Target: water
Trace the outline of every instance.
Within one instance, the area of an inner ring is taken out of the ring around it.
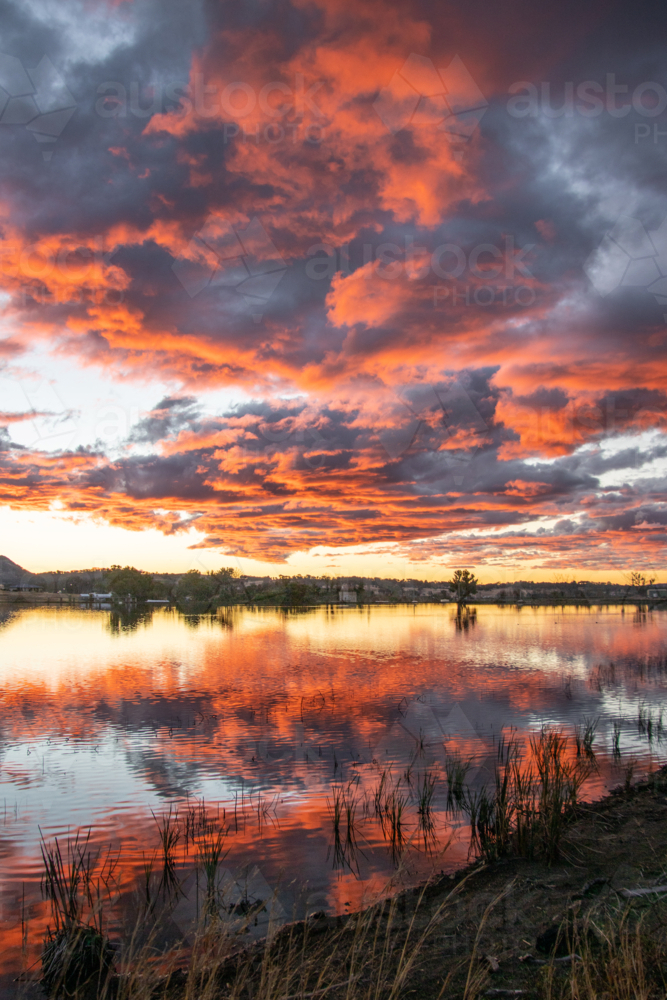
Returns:
[[[272,900],[248,931],[262,934],[270,917],[279,921],[317,910],[348,912],[379,893],[464,863],[468,852],[466,817],[446,812],[445,760],[456,753],[472,760],[469,781],[479,784],[492,776],[500,736],[526,737],[546,724],[572,729],[596,718],[597,769],[585,788],[589,798],[664,759],[661,713],[666,703],[667,614],[630,608],[508,608],[481,605],[458,617],[454,607],[420,605],[304,611],[230,609],[211,617],[184,617],[168,609],[123,617],[109,611],[38,608],[0,612],[0,779],[2,972],[34,961],[49,916],[40,891],[40,836],[49,844],[91,827],[91,844],[117,850],[115,911],[129,915],[139,907],[138,887],[158,845],[158,818],[178,809],[181,822],[198,799],[227,833],[219,880],[232,903]],[[165,931],[165,945],[187,935],[201,906],[202,876],[195,864],[197,849],[181,836],[176,853],[181,890]],[[374,815],[373,798],[383,780],[403,802],[402,843]],[[418,789],[435,780],[432,836],[419,826]],[[333,836],[336,805],[353,805],[352,843],[343,823],[340,842]]]

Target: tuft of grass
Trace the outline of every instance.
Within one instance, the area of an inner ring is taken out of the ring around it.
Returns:
[[[405,831],[405,814],[407,803],[407,797],[401,791],[401,780],[400,777],[396,784],[386,792],[382,806],[380,821],[384,836],[388,840],[392,857],[395,862],[399,861],[407,839]]]
[[[159,818],[152,814],[158,829],[162,865],[160,888],[166,893],[172,892],[178,889],[178,881],[176,873],[176,858],[175,854],[181,835],[178,819],[178,811],[172,812],[171,806],[169,812],[164,814]]]
[[[613,731],[614,735],[613,744],[613,757],[618,761],[621,757],[621,753],[620,740],[622,732],[622,725],[620,721],[614,720],[613,725]]]
[[[503,754],[504,763],[496,765],[493,790],[483,787],[477,790],[466,788],[463,794],[463,805],[469,816],[471,831],[470,851],[489,861],[512,854],[529,858],[538,855],[549,863],[556,861],[560,853],[560,843],[568,820],[577,804],[581,787],[590,774],[593,764],[588,756],[579,755],[571,759],[569,738],[557,730],[545,728],[529,741],[530,759],[525,763],[521,758],[519,743],[511,740]]]
[[[418,814],[421,817],[432,817],[433,805],[437,780],[435,775],[431,771],[426,771],[420,779],[418,778],[417,790]]]
[[[585,718],[583,726],[576,726],[574,732],[577,757],[585,756],[591,760],[595,760],[595,753],[593,748],[598,727],[600,722],[599,718],[593,719]]]
[[[326,800],[332,822],[333,844],[333,863],[335,868],[348,868],[354,875],[359,876],[357,832],[357,821],[356,816],[358,805],[356,790],[352,790],[352,782],[345,786],[334,786],[332,790],[332,798]]]
[[[228,831],[223,828],[215,830],[208,827],[203,831],[199,842],[197,859],[206,880],[206,892],[204,912],[208,916],[216,918],[219,912],[217,894],[217,879],[219,866],[226,853],[224,849],[225,839]]]
[[[445,763],[445,769],[447,784],[447,807],[450,809],[458,809],[464,807],[466,799],[466,793],[465,784],[467,775],[472,765],[472,759],[465,761],[457,755],[446,756]]]
[[[42,893],[50,902],[53,927],[48,926],[41,956],[42,986],[47,995],[55,997],[100,989],[110,975],[114,960],[114,951],[103,930],[102,921],[103,900],[111,891],[117,860],[109,848],[106,855],[90,851],[90,829],[84,839],[79,833],[68,844],[64,855],[58,839],[49,847],[42,837],[41,850],[43,864]]]

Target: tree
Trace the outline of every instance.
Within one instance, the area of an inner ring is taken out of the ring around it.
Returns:
[[[283,606],[302,606],[310,602],[311,590],[310,586],[301,576],[293,578],[280,577],[287,581],[284,590]]]
[[[181,577],[176,586],[175,594],[177,602],[191,601],[209,603],[216,595],[220,586],[213,573],[204,575],[198,570],[190,570]]]
[[[639,572],[632,572],[630,575],[630,585],[637,587],[644,587],[652,585],[655,581],[655,577],[648,578]]]
[[[113,566],[113,571],[108,579],[107,587],[118,598],[132,598],[136,600],[146,600],[152,596],[154,589],[153,577],[148,573],[129,566],[123,567]]]
[[[224,567],[216,572],[212,571],[209,576],[216,579],[218,586],[217,596],[220,604],[230,604],[235,603],[237,599],[238,589],[233,582],[239,580],[241,575],[239,571],[232,567]],[[248,588],[243,584],[244,593],[248,596]]]
[[[638,588],[645,591],[645,588],[652,585],[655,581],[655,577],[647,577],[640,572],[635,572],[630,573],[625,579],[629,579],[629,586],[632,587]]]
[[[66,593],[73,594],[80,594],[86,588],[86,584],[82,576],[78,574],[73,574],[67,578],[63,588]]]
[[[449,582],[450,591],[456,593],[458,603],[464,602],[470,595],[477,593],[477,579],[468,569],[462,570],[455,570],[453,577]]]

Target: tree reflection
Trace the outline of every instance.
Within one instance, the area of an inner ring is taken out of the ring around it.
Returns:
[[[121,608],[116,608],[109,613],[106,628],[110,634],[115,635],[137,631],[140,626],[145,626],[151,623],[153,614],[153,610],[128,606]]]
[[[458,604],[454,620],[457,631],[465,631],[475,626],[477,621],[477,611],[476,607],[469,607],[465,605]]]
[[[233,608],[224,607],[211,609],[209,605],[190,607],[186,610],[177,606],[179,618],[189,629],[196,630],[204,625],[216,625],[224,630],[233,630]]]
[[[283,606],[278,609],[282,618],[289,618],[300,617],[310,615],[317,612],[318,609],[310,606]]]

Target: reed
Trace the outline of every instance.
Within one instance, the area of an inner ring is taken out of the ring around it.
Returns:
[[[387,785],[391,778],[391,773],[389,769],[383,769],[380,775],[380,779],[374,793],[373,802],[375,816],[379,819],[382,817],[383,809],[383,804]]]
[[[583,726],[576,726],[574,732],[577,757],[585,756],[592,760],[596,757],[593,747],[599,723],[599,718],[591,719],[586,718],[584,722]]]
[[[417,790],[418,810],[418,815],[424,817],[428,817],[432,816],[435,793],[437,781],[436,777],[431,771],[426,771],[420,779],[418,778]]]
[[[466,799],[465,790],[465,784],[467,775],[472,765],[472,759],[465,761],[457,755],[446,756],[445,763],[445,769],[447,784],[447,807],[450,809],[460,808],[464,807]]]
[[[390,788],[385,794],[380,821],[383,832],[389,843],[392,859],[396,862],[400,858],[407,839],[405,831],[405,812],[407,804],[407,798],[400,789],[401,781],[400,778],[395,786]]]
[[[572,762],[567,759],[569,738],[559,731],[545,728],[538,737],[532,737],[530,742],[537,774],[537,816],[541,851],[548,863],[557,861],[560,851],[560,843],[566,822],[577,803],[581,787],[592,771],[590,764],[579,759]]]
[[[179,824],[178,810],[172,811],[171,806],[169,811],[158,818],[152,813],[158,829],[162,865],[160,888],[166,893],[172,892],[178,889],[178,881],[176,873],[176,849],[181,837],[181,830]]]
[[[208,917],[217,918],[219,910],[217,890],[218,868],[226,853],[224,849],[225,840],[228,830],[221,828],[214,830],[207,826],[202,834],[200,839],[197,860],[206,880],[206,891],[204,912]]]
[[[357,817],[358,799],[351,783],[346,786],[333,786],[331,799],[327,798],[327,805],[332,823],[333,842],[329,850],[329,854],[333,853],[333,863],[335,868],[347,868],[355,875],[359,875],[357,832]]]
[[[582,784],[590,774],[593,764],[584,749],[584,737],[580,738],[583,753],[569,760],[569,738],[557,730],[545,729],[529,740],[530,758],[526,763],[521,758],[521,748],[515,740],[507,744],[503,753],[504,763],[496,765],[493,788],[465,789],[462,796],[463,807],[469,816],[471,831],[470,851],[489,861],[512,854],[529,858],[538,855],[551,864],[559,858],[561,840],[568,820],[577,804]]]
[[[102,921],[104,895],[110,895],[117,859],[109,848],[106,855],[90,850],[90,830],[84,838],[79,834],[69,841],[64,856],[59,840],[49,847],[42,838],[41,849],[43,864],[42,893],[51,903],[51,915],[54,925],[48,927],[41,956],[42,986],[47,995],[56,997],[99,990],[110,975],[114,961],[114,951],[104,932]]]
[[[614,719],[613,726],[613,733],[614,733],[612,754],[614,758],[618,760],[621,758],[621,754],[620,739],[622,731],[622,724],[618,721]]]

